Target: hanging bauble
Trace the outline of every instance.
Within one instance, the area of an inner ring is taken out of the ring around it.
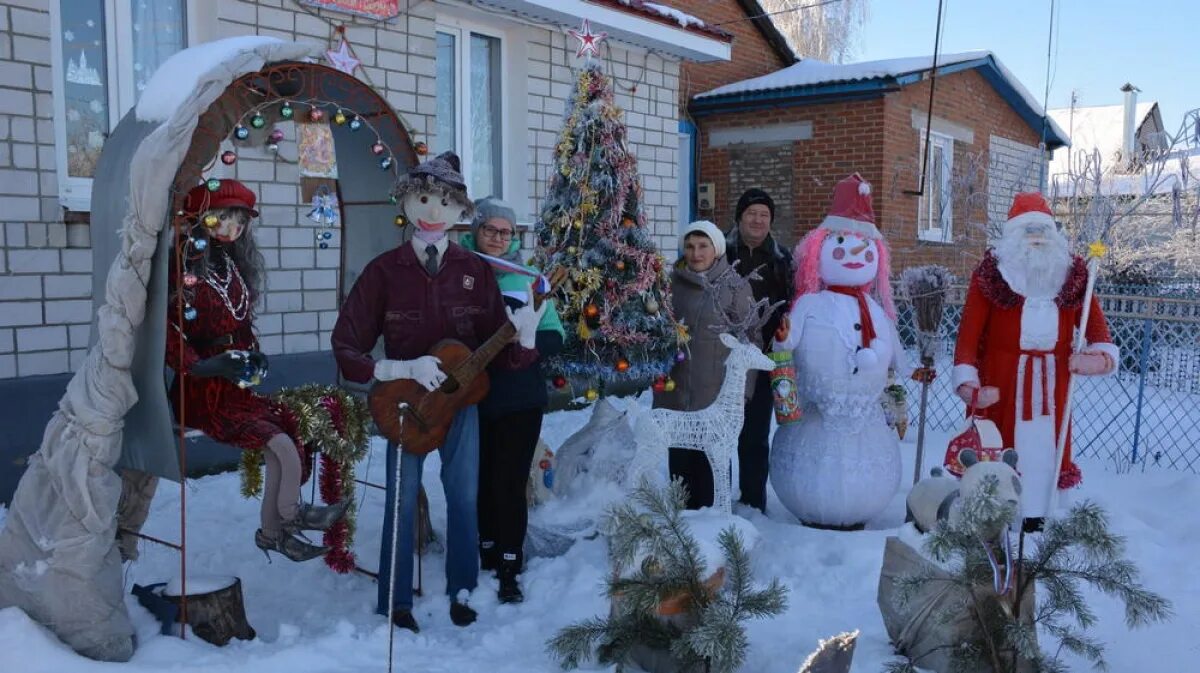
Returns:
[[[195,274],[189,273],[185,273],[182,278],[182,282],[184,286],[190,288],[195,286],[199,282],[199,278]]]
[[[666,388],[666,382],[664,378],[660,377],[661,378],[656,379],[652,385],[652,390],[656,393],[660,393],[665,392]]]
[[[657,300],[652,296],[646,298],[644,303],[646,311],[651,314],[656,314],[659,309],[659,305]]]
[[[394,219],[394,224],[399,227],[406,226],[407,220],[403,214],[397,214]]]
[[[222,163],[226,165],[232,165],[236,162],[237,158],[237,154],[232,150],[228,150],[222,153],[221,158]]]
[[[266,148],[270,153],[277,153],[279,149],[279,145],[276,143],[267,143]]]
[[[593,388],[589,388],[585,393],[585,397],[587,401],[592,402],[596,401],[598,399],[599,395],[598,391]]]
[[[323,232],[318,232],[314,235],[318,241],[325,240],[330,240],[332,237],[332,232],[328,231],[321,231]]]
[[[664,383],[664,392],[673,392],[676,388],[676,382],[672,379],[668,378]]]
[[[333,117],[333,121],[338,125],[343,125],[347,122],[347,118],[346,114],[342,110],[338,110]]]
[[[655,256],[652,261],[652,265],[655,271],[659,271],[662,267],[663,261],[661,256]]]
[[[578,219],[580,220],[575,220],[573,223],[573,227],[577,230],[581,230],[583,226],[583,222],[582,219]]]
[[[586,318],[593,319],[599,316],[600,311],[598,307],[594,304],[588,304],[583,308],[583,313]]]
[[[218,216],[214,214],[209,214],[204,217],[203,222],[204,225],[210,228],[214,228],[218,225],[220,221]]]
[[[329,245],[329,244],[323,241],[318,244],[319,249],[328,249]]]
[[[418,141],[414,146],[415,153],[419,156],[426,156],[429,150],[427,144],[422,141]]]
[[[567,253],[570,255],[575,255],[577,252],[577,248],[574,246],[569,246],[567,249]]]
[[[390,157],[383,157],[379,163],[381,169],[386,170],[390,169],[393,163],[393,159]]]
[[[234,137],[240,140],[244,140],[249,137],[250,130],[246,127],[242,125],[235,126]]]
[[[394,194],[390,194],[389,197],[389,201],[392,205],[396,205],[399,201],[398,197]]]
[[[553,384],[555,388],[560,389],[564,388],[567,384],[567,379],[562,376],[556,376],[553,380]]]
[[[681,363],[685,361],[687,357],[686,352],[682,350],[678,350],[675,356],[675,360],[677,363]]]
[[[325,116],[324,110],[318,107],[311,107],[309,114],[309,119],[313,122],[319,122],[323,120]]]
[[[183,312],[184,319],[190,321],[196,319],[198,312],[194,307],[190,306],[186,306]]]
[[[206,238],[195,238],[190,240],[195,250],[200,251],[204,251],[207,247],[208,243]]]
[[[625,262],[621,260],[617,260],[614,262],[614,266],[617,271],[621,271],[625,270],[626,266]]]
[[[635,225],[635,221],[632,219],[627,217],[622,219],[622,225],[627,228],[631,228]]]
[[[221,185],[221,181],[215,178],[211,178],[206,181],[206,186],[209,191],[214,192],[218,190]]]
[[[284,132],[280,128],[275,128],[268,134],[268,143],[278,143],[284,140],[285,136]]]
[[[383,155],[386,151],[386,146],[380,142],[376,141],[371,147],[371,152],[375,155]]]
[[[628,371],[630,367],[630,363],[622,358],[617,360],[615,364],[615,368],[618,372],[623,373]]]
[[[358,117],[354,117],[354,118],[350,120],[348,125],[351,131],[357,131],[361,129],[363,125],[363,121]]]
[[[262,115],[257,113],[252,116],[250,122],[251,126],[256,129],[260,129],[264,127],[266,123],[266,118]]]
[[[280,109],[280,114],[283,119],[292,119],[294,115],[294,109],[289,102],[285,101],[282,105]]]

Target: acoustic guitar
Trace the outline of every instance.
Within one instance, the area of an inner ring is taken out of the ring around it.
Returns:
[[[408,379],[376,382],[369,392],[368,405],[372,416],[383,436],[399,444],[404,452],[423,455],[442,447],[457,411],[482,401],[489,391],[490,381],[485,367],[512,341],[518,332],[509,320],[491,337],[474,351],[459,341],[447,338],[434,345],[429,354],[440,359],[440,368],[447,376],[441,387],[431,391],[416,381]],[[550,288],[546,293],[534,292],[532,301],[535,311],[566,275],[565,269],[558,269],[550,278]]]

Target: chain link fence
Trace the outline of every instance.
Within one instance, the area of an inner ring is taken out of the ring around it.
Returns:
[[[1074,396],[1073,441],[1075,455],[1100,459],[1114,471],[1154,468],[1200,473],[1200,287],[1192,284],[1175,286],[1098,286],[1097,292],[1115,342],[1122,352],[1119,373],[1108,377],[1078,377]],[[926,415],[927,430],[957,432],[964,426],[964,406],[951,387],[953,353],[966,287],[955,287],[949,291],[940,329],[941,340],[935,364],[939,376],[930,387]],[[914,367],[920,362],[912,307],[900,299],[897,304],[899,332]],[[907,379],[910,427],[916,429],[919,412],[920,384]],[[940,447],[926,448],[936,453]]]

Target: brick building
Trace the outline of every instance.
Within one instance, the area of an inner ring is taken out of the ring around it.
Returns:
[[[938,262],[961,274],[968,272],[987,244],[989,225],[1002,218],[1014,191],[1035,188],[1044,177],[1041,141],[1044,120],[1039,104],[988,51],[940,57],[935,88],[929,168],[923,197],[905,193],[918,190],[928,112],[931,63],[928,57],[839,65],[807,60],[769,74],[729,84],[694,96],[688,108],[699,125],[700,162],[698,183],[712,195],[701,203],[700,215],[730,227],[737,198],[746,187],[761,186],[773,195],[777,203],[776,237],[789,246],[823,220],[834,182],[856,171],[875,186],[875,207],[879,225],[893,247],[896,268]],[[1046,146],[1049,151],[1066,144],[1065,135],[1052,121],[1046,124]]]

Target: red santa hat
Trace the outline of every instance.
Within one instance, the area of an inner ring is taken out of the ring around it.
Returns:
[[[855,233],[870,239],[881,240],[882,236],[875,224],[871,195],[871,186],[856,172],[835,184],[832,202],[827,215],[819,227],[826,230]]]
[[[1056,226],[1050,207],[1041,193],[1037,192],[1022,192],[1016,194],[1008,214],[1008,218],[1003,227],[1003,234],[1006,236],[1016,228],[1024,228],[1028,223],[1039,222],[1049,225],[1053,231]]]

